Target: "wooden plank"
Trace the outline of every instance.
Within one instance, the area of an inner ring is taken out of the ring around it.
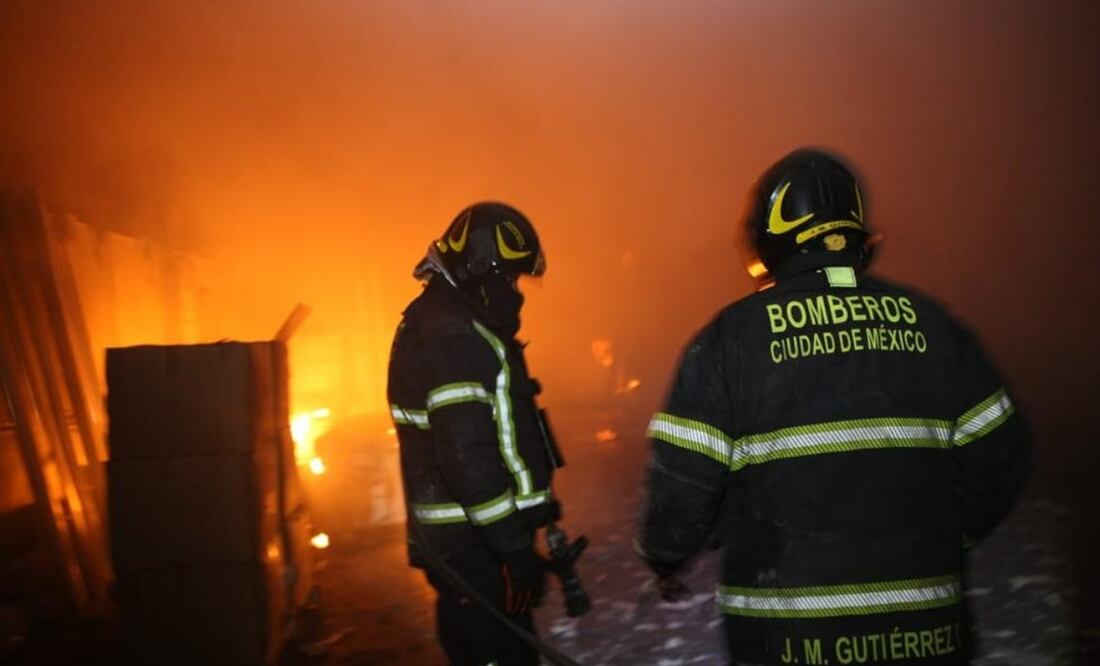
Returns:
[[[20,313],[17,296],[20,281],[13,269],[16,256],[12,251],[18,239],[14,233],[15,200],[11,192],[1,192],[0,197],[0,312],[4,313],[0,323],[0,376],[12,408],[19,446],[25,468],[36,498],[36,505],[54,551],[58,577],[64,581],[69,603],[78,608],[87,606],[89,600],[75,540],[64,510],[65,493],[56,467],[58,462],[35,398],[30,376],[30,354],[24,348],[24,338],[20,330]]]
[[[69,537],[62,553],[79,591],[73,596],[77,606],[91,610],[104,604],[110,575],[110,564],[102,515],[103,497],[102,467],[94,456],[82,429],[90,427],[87,418],[79,416],[81,388],[63,307],[52,270],[51,251],[42,210],[32,192],[9,199],[5,206],[7,308],[12,325],[9,330],[13,347],[21,350],[20,363],[12,364],[13,371],[25,379],[24,409],[33,408],[41,428],[35,444],[52,500],[56,503],[54,521],[63,521],[64,527],[57,528]],[[73,559],[80,576],[73,574]]]
[[[76,222],[70,218],[55,220],[48,216],[45,220],[47,237],[55,241],[47,244],[47,248],[50,252],[50,263],[61,310],[65,314],[62,326],[67,343],[68,357],[66,361],[67,380],[75,399],[73,405],[84,440],[91,443],[94,454],[93,460],[101,463],[107,460],[106,431],[106,417],[93,357],[93,348],[68,254],[63,248],[70,236],[68,230]]]

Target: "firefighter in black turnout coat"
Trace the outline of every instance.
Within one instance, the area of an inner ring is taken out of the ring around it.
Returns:
[[[410,564],[426,569],[429,581],[438,592],[437,616],[439,640],[451,663],[461,666],[486,664],[517,665],[538,664],[538,654],[479,605],[431,562],[440,559],[485,598],[526,630],[533,632],[531,609],[543,593],[543,566],[533,547],[535,529],[549,522],[556,507],[550,492],[551,466],[540,432],[535,402],[538,385],[528,374],[521,345],[515,340],[523,298],[515,283],[521,275],[540,276],[546,264],[534,228],[518,210],[499,203],[480,203],[463,210],[416,268],[414,276],[427,282],[422,293],[407,307],[394,339],[389,368],[388,397],[400,444],[401,465],[408,509]]]
[[[965,551],[988,534],[1006,513],[1024,481],[1028,438],[1013,402],[974,338],[932,300],[863,272],[871,256],[859,183],[842,161],[822,151],[804,149],[792,153],[767,170],[751,192],[746,221],[750,238],[775,283],[725,308],[687,345],[665,406],[649,423],[652,455],[648,476],[648,494],[634,548],[659,576],[668,576],[712,538],[724,547],[718,598],[724,618],[732,664],[966,664],[968,643],[961,579]]]

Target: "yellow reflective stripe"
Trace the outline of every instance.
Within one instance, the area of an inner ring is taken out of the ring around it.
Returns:
[[[549,490],[545,490],[526,495],[520,495],[516,496],[515,501],[517,508],[521,509],[525,509],[549,502],[551,499],[551,494]]]
[[[679,417],[663,412],[657,412],[652,418],[647,430],[647,436],[709,457],[726,466],[730,464],[733,441],[719,429],[704,422]]]
[[[443,406],[467,402],[481,402],[492,405],[492,400],[481,384],[474,382],[457,382],[439,386],[429,391],[426,400],[426,407],[428,412]]]
[[[984,436],[1004,423],[1015,412],[1015,408],[1002,386],[990,396],[963,414],[956,423],[953,441],[956,446],[962,446]]]
[[[429,525],[448,524],[468,522],[478,526],[491,524],[506,517],[518,509],[522,510],[548,502],[552,496],[549,490],[540,491],[525,497],[514,497],[509,489],[492,500],[473,506],[463,506],[457,503],[411,504],[413,515],[419,523]]]
[[[420,429],[426,430],[430,428],[427,411],[410,409],[391,404],[391,415],[395,424],[408,425],[412,425]]]
[[[516,506],[510,489],[497,498],[481,504],[465,508],[466,513],[472,523],[479,526],[487,525],[502,519],[515,511]]]
[[[439,524],[459,523],[467,521],[467,515],[461,506],[456,503],[442,503],[438,504],[411,504],[414,516],[419,523],[428,525]]]
[[[474,327],[490,345],[500,361],[501,367],[496,379],[495,396],[495,411],[501,454],[507,468],[515,478],[519,496],[531,495],[533,489],[533,484],[529,470],[520,456],[516,445],[510,393],[510,370],[504,345],[498,337],[478,322],[473,321]]]
[[[909,448],[945,449],[950,445],[952,429],[951,422],[934,419],[896,418],[887,417],[830,422],[785,428],[767,433],[750,435],[739,439],[734,443],[730,466],[733,471],[751,464],[760,464],[782,459],[874,449]]]
[[[958,573],[929,578],[802,588],[758,588],[723,586],[718,589],[717,602],[724,613],[743,616],[769,618],[823,618],[925,610],[958,604],[961,599],[961,583]]]

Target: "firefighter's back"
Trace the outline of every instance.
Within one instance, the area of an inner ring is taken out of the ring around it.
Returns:
[[[720,316],[726,363],[737,420],[723,533],[728,535],[719,602],[729,619],[732,646],[745,646],[744,658],[775,663],[945,663],[965,659],[960,585],[963,533],[953,492],[951,450],[955,419],[964,411],[965,391],[956,390],[969,379],[959,374],[962,339],[940,306],[905,289],[837,265],[794,276],[731,307]]]

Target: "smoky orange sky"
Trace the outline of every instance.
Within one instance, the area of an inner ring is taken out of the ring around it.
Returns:
[[[1038,457],[1044,478],[1057,481],[1079,463],[1100,462],[1094,404],[1100,392],[1096,334],[1100,222],[1093,204],[1100,110],[1100,12],[1094,2],[950,1],[474,1],[159,2],[6,0],[0,4],[0,180],[37,187],[46,203],[101,227],[154,236],[224,259],[262,286],[284,313],[297,301],[338,309],[350,275],[368,275],[384,334],[365,342],[384,352],[401,309],[419,288],[408,274],[426,246],[465,204],[484,198],[507,200],[525,211],[540,231],[550,264],[546,278],[528,290],[524,335],[551,405],[585,393],[595,372],[590,342],[607,338],[645,384],[641,400],[656,407],[681,344],[722,305],[752,289],[734,245],[745,190],[769,163],[802,143],[834,147],[854,161],[867,181],[869,219],[885,236],[875,270],[936,295],[978,331],[1015,388],[1040,437]]]

